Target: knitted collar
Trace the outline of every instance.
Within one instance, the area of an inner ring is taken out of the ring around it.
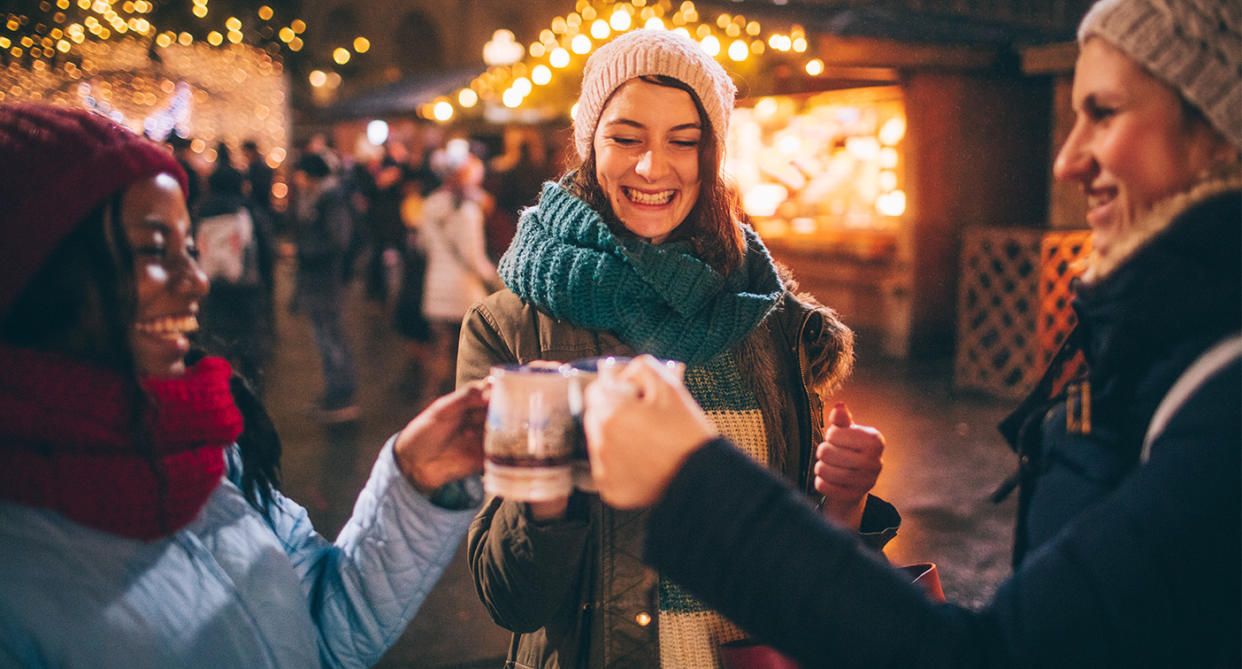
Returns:
[[[650,244],[642,240],[615,236],[594,209],[556,183],[546,183],[538,205],[523,212],[514,240],[500,261],[499,272],[507,287],[520,297],[556,317],[586,329],[611,331],[636,351],[698,365],[735,345],[769,314],[784,289],[774,265],[758,236],[748,226],[742,226],[748,246],[741,266],[725,278],[692,254],[687,243]]]
[[[120,373],[57,354],[0,346],[0,469],[0,499],[53,510],[84,526],[134,539],[151,540],[171,534],[192,521],[220,481],[224,470],[223,448],[233,443],[242,431],[242,418],[229,389],[230,366],[220,358],[204,358],[178,378],[142,379],[142,386],[153,405],[144,410],[144,424],[150,437],[151,455],[141,453],[130,423],[132,405]]]

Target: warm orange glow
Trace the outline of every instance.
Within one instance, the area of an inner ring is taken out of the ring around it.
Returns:
[[[725,168],[737,182],[743,206],[763,236],[808,236],[826,243],[861,244],[858,249],[892,248],[891,239],[907,207],[897,149],[882,142],[882,138],[891,139],[899,125],[904,126],[905,112],[899,88],[892,87],[823,92],[807,98],[774,96],[758,99],[752,108],[738,107],[733,114]],[[879,235],[890,240],[876,247],[870,238],[857,235]]]

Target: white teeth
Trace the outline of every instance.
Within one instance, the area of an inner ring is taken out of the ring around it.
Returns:
[[[628,198],[632,201],[640,204],[653,205],[660,205],[667,204],[673,197],[677,193],[674,189],[652,194],[646,193],[633,189],[626,188],[624,190]]]
[[[162,337],[175,337],[185,333],[197,331],[199,326],[196,317],[192,315],[177,317],[165,317],[147,320],[135,323],[134,327],[137,331]]]
[[[1088,194],[1087,199],[1087,205],[1088,209],[1093,209],[1103,205],[1106,205],[1114,199],[1115,195],[1114,193],[1109,192],[1107,193]]]

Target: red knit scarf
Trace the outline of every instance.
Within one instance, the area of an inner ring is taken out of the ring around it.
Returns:
[[[132,403],[120,373],[56,354],[0,346],[0,498],[27,505],[54,510],[82,525],[130,538],[150,540],[171,534],[189,523],[204,505],[224,473],[224,448],[236,441],[243,425],[229,389],[230,366],[222,358],[204,358],[179,378],[146,378],[140,383],[152,401],[142,412],[155,459],[140,452],[131,423]]]

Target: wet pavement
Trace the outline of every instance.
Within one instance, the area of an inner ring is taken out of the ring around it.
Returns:
[[[884,359],[867,352],[864,339],[855,374],[837,399],[847,401],[857,422],[878,426],[886,435],[885,471],[875,492],[895,503],[905,518],[902,529],[885,553],[896,564],[932,561],[939,565],[945,594],[952,601],[973,607],[983,604],[1008,573],[1014,499],[995,506],[987,498],[1015,462],[994,428],[1011,402],[953,391],[948,362],[912,364]],[[382,445],[425,405],[402,384],[407,357],[403,340],[394,333],[382,306],[363,300],[361,286],[355,283],[347,311],[346,325],[358,364],[361,417],[356,423],[328,426],[315,422],[310,413],[311,402],[321,389],[319,362],[306,319],[287,310],[293,269],[286,259],[279,268],[276,357],[268,373],[266,400],[283,442],[284,493],[305,506],[320,533],[333,538],[344,523]],[[464,542],[456,557],[403,636],[377,666],[389,668],[471,669],[502,666],[510,633],[494,625],[478,600],[464,559]]]

